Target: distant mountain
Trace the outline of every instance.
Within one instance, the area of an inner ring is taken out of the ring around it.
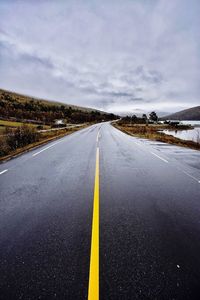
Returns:
[[[161,118],[159,119],[164,120],[191,120],[189,121],[196,120],[200,120],[200,106],[196,106],[198,107],[195,107],[187,109],[177,112],[173,114],[168,115]]]

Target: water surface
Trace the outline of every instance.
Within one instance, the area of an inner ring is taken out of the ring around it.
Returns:
[[[162,132],[166,133],[164,134],[172,135],[183,140],[190,140],[196,142],[200,142],[200,121],[182,121],[179,123],[186,125],[191,125],[195,128],[194,129],[186,130],[173,130],[175,131],[167,130],[163,130]]]

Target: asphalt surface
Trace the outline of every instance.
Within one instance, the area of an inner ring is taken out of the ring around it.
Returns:
[[[0,165],[0,299],[87,299],[89,274],[91,239],[96,150],[98,145],[100,154],[100,299],[106,300],[117,299],[200,299],[200,152],[188,149],[131,137],[117,130],[107,123],[92,126],[36,149]]]

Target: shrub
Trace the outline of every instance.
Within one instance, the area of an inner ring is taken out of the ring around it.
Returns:
[[[8,144],[7,143],[5,136],[4,138],[3,136],[0,140],[0,157],[9,154],[10,150],[11,150]]]
[[[31,143],[33,143],[39,140],[39,133],[34,129],[36,128],[30,127],[25,125],[25,126],[18,127],[17,129],[7,130],[6,135],[7,133],[6,141],[11,150],[14,150],[20,147],[22,147]]]

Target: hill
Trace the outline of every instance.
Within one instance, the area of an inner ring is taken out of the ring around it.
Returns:
[[[17,100],[22,103],[33,100],[34,101],[42,104],[51,106],[56,105],[62,105],[68,108],[70,107],[76,110],[85,111],[100,111],[98,110],[86,107],[84,107],[68,104],[61,102],[53,100],[46,100],[41,98],[35,97],[29,96],[31,95],[26,95],[2,89],[0,89],[0,100],[3,93]]]
[[[165,116],[159,119],[164,120],[191,120],[189,121],[196,120],[200,120],[200,106],[196,106],[198,107],[194,107],[180,111],[170,115]]]
[[[113,114],[108,114],[108,113],[89,108],[66,104],[61,102],[51,101],[46,100],[20,94],[1,89],[0,90],[0,118],[6,119],[10,119],[23,122],[26,121],[34,123],[34,122],[46,124],[50,124],[54,123],[56,119],[63,119],[67,122],[75,123],[92,122],[96,121],[99,122],[103,120],[113,120],[118,117]]]

